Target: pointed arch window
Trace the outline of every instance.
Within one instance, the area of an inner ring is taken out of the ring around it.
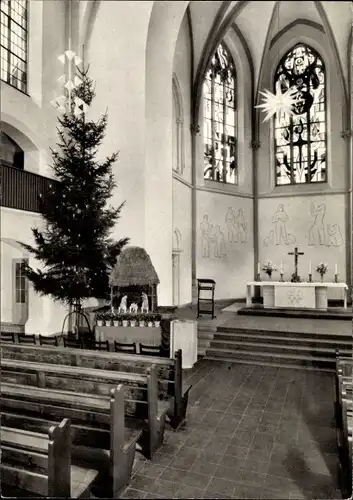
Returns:
[[[27,62],[28,50],[27,46],[28,24],[28,9],[27,0],[1,0],[1,60],[1,80],[23,92],[27,92]]]
[[[234,184],[238,184],[238,167],[236,153],[236,74],[233,59],[224,44],[220,44],[211,60],[203,85],[204,115],[204,178],[216,181]]]
[[[295,45],[291,50],[287,52],[278,65],[274,79],[274,89],[280,84],[282,92],[294,87],[297,91],[296,97],[298,100],[294,108],[294,115],[289,118],[275,116],[274,120],[276,185],[303,184],[323,182],[327,182],[327,164],[326,141],[327,131],[326,108],[326,89],[325,66],[319,54],[313,49],[305,44],[301,43]]]

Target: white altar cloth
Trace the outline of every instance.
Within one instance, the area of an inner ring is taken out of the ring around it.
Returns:
[[[290,282],[268,281],[253,281],[248,283],[247,282],[246,303],[247,307],[252,305],[252,288],[255,286],[261,286],[263,294],[263,304],[265,308],[284,308],[307,309],[312,309],[327,310],[327,288],[336,288],[343,289],[344,293],[344,308],[347,308],[347,293],[348,287],[345,283],[305,282],[294,283]]]

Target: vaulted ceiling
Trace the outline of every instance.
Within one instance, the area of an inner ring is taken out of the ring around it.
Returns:
[[[259,73],[264,50],[269,46],[272,39],[298,21],[313,25],[327,35],[332,48],[339,58],[346,79],[348,75],[348,54],[350,35],[352,27],[352,3],[345,1],[295,1],[291,0],[273,1],[213,1],[209,0],[203,1],[196,0],[189,3],[194,47],[194,60],[195,78],[209,49],[224,36],[225,32],[234,24],[241,32],[249,48],[253,62],[256,82]]]

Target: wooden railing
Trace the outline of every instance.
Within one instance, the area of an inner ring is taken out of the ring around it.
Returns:
[[[56,181],[25,170],[18,169],[9,165],[4,162],[1,162],[0,170],[1,178],[1,188],[0,206],[21,210],[35,212],[39,213],[39,206],[38,199],[40,194],[42,194],[44,199],[49,189],[49,185],[55,183]]]

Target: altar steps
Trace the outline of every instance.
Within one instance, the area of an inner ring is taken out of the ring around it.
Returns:
[[[352,340],[351,325],[345,321],[336,323],[331,321],[313,321],[291,320],[291,324],[287,326],[291,331],[287,330],[283,321],[269,321],[271,318],[257,318],[258,327],[254,324],[255,318],[250,321],[244,321],[244,316],[235,316],[230,320],[217,326],[212,338],[206,347],[204,357],[208,359],[239,363],[265,364],[268,366],[293,367],[329,371],[335,371],[335,350],[339,349],[341,355],[352,356]]]

